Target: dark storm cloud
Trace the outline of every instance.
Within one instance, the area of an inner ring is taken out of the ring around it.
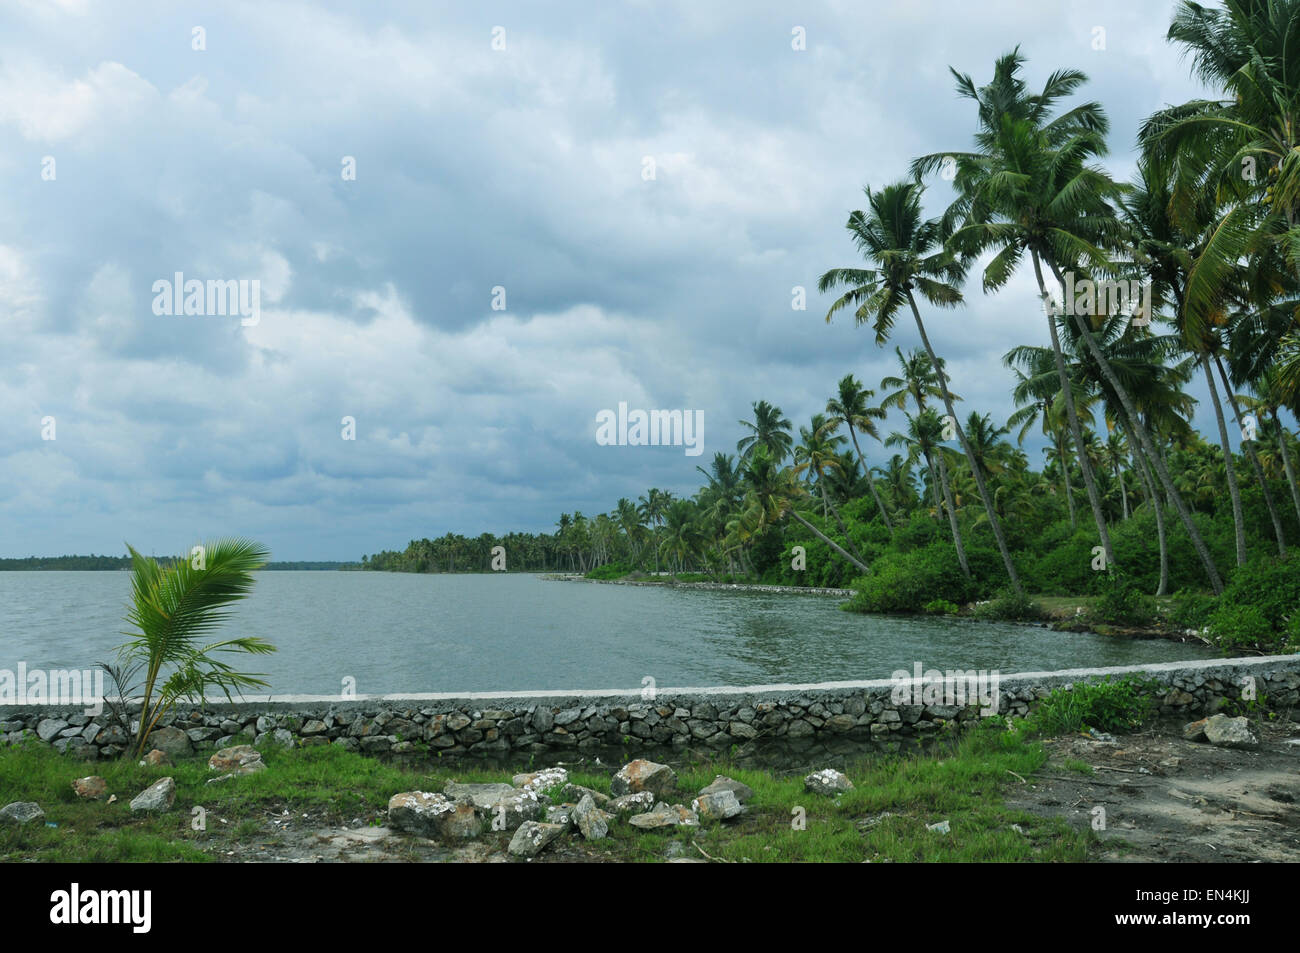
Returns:
[[[892,346],[918,343],[905,322],[883,351],[845,316],[827,326],[815,279],[828,267],[858,263],[842,225],[867,186],[900,179],[914,155],[968,145],[971,109],[954,95],[948,64],[986,81],[996,56],[1020,43],[1032,85],[1060,66],[1083,68],[1112,118],[1113,170],[1128,172],[1136,124],[1155,107],[1196,93],[1164,35],[1169,9],[1129,4],[727,4],[477,5],[256,2],[192,12],[161,1],[108,5],[65,1],[11,5],[0,18],[0,307],[8,334],[0,359],[0,533],[6,553],[118,551],[122,539],[161,551],[181,550],[195,536],[240,531],[267,541],[279,558],[351,558],[422,535],[551,528],[560,511],[596,513],[653,485],[689,493],[714,451],[732,452],[752,400],[769,399],[802,425],[850,370],[871,386],[895,367]],[[993,299],[970,283],[966,308],[929,317],[965,405],[1004,421],[1011,408],[1001,356],[1012,345],[1047,341],[1031,282],[1024,274]],[[596,446],[595,415],[623,400],[633,407],[703,410],[705,450]],[[260,280],[261,319],[154,315],[152,283],[181,271],[186,277]],[[41,441],[39,420],[57,418],[58,440]],[[794,287],[807,290],[807,311],[791,310]],[[936,214],[947,195],[938,182],[927,199]],[[57,160],[55,181],[40,178],[45,155]],[[493,287],[506,289],[507,310],[492,310]],[[357,440],[340,439],[347,416],[356,418]],[[340,176],[346,156],[356,159],[356,181]],[[490,47],[495,26],[505,27],[505,50]],[[206,50],[193,50],[193,27],[203,26]],[[805,31],[807,50],[791,49],[795,27]]]

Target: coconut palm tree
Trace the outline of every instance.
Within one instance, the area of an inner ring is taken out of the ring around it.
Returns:
[[[1265,415],[1272,419],[1284,472],[1290,490],[1297,519],[1300,519],[1300,488],[1297,484],[1296,472],[1289,450],[1290,435],[1282,424],[1279,413],[1280,409],[1286,405],[1280,371],[1275,365],[1261,372],[1252,383],[1256,396],[1244,395],[1239,398],[1245,406],[1255,414]]]
[[[248,596],[254,584],[253,572],[265,565],[270,553],[257,543],[243,538],[223,538],[196,548],[189,558],[181,557],[165,567],[127,546],[132,562],[131,603],[125,620],[137,630],[119,649],[117,666],[103,666],[110,671],[144,671],[138,727],[128,753],[134,758],[143,756],[150,734],[178,700],[185,698],[200,703],[213,690],[218,690],[229,700],[244,689],[269,685],[259,674],[238,672],[218,655],[232,653],[268,654],[276,648],[258,636],[249,636],[208,643],[201,641],[231,616],[226,607]],[[119,683],[119,694],[125,696],[129,687]]]
[[[1061,470],[1061,481],[1072,529],[1077,527],[1077,517],[1068,458],[1068,425],[1051,349],[1023,346],[1012,349],[1003,358],[1003,363],[1013,369],[1017,381],[1012,393],[1017,409],[1008,420],[1009,427],[1020,427],[1016,441],[1022,445],[1026,434],[1035,422],[1039,422],[1043,435],[1048,438]],[[1077,411],[1084,398],[1083,386],[1080,382],[1073,396]],[[1084,407],[1082,411],[1092,423],[1089,411]]]
[[[747,535],[751,536],[779,523],[787,516],[794,519],[862,573],[871,571],[867,564],[850,553],[816,527],[797,511],[795,503],[805,497],[806,493],[793,471],[780,466],[765,445],[761,445],[750,454],[742,467],[748,488],[745,510],[737,521],[738,528]]]
[[[1087,316],[1067,302],[1055,307],[1046,287],[1043,270],[1048,268],[1063,290],[1067,285],[1063,268],[1085,276],[1109,276],[1116,269],[1106,249],[1120,247],[1124,235],[1112,205],[1122,191],[1101,168],[1088,164],[1104,155],[1107,122],[1100,106],[1090,102],[1052,118],[1054,103],[1075,92],[1087,78],[1079,71],[1058,71],[1050,76],[1040,95],[1028,96],[1018,74],[1023,58],[1015,51],[997,61],[992,84],[978,90],[968,76],[957,74],[959,93],[979,103],[977,151],[953,155],[956,166],[954,184],[960,196],[944,218],[952,230],[948,246],[969,260],[994,251],[982,274],[985,292],[1004,287],[1028,253],[1046,314],[1054,357],[1090,505],[1109,567],[1116,564],[1096,482],[1082,450],[1084,443],[1058,335],[1058,311],[1069,312],[1102,377],[1118,397],[1194,545],[1216,594],[1223,590],[1222,578],[1127,390],[1094,340]],[[912,169],[918,177],[939,167],[950,155],[939,153],[917,159]]]
[[[765,446],[778,464],[784,461],[791,451],[793,442],[791,431],[792,425],[790,420],[785,418],[780,408],[769,404],[763,399],[752,404],[754,422],[742,420],[738,422],[750,432],[738,442],[737,449],[741,454],[742,461],[747,460],[760,445]]]
[[[678,573],[683,571],[687,559],[697,553],[703,541],[703,536],[697,523],[695,506],[688,500],[677,499],[669,504],[664,513],[664,538],[660,545],[660,550],[666,554]]]
[[[893,454],[880,471],[883,482],[892,505],[897,512],[905,512],[917,502],[918,497],[913,478],[911,460],[901,454]]]
[[[866,478],[869,489],[886,528],[892,537],[893,527],[889,514],[878,492],[857,438],[858,431],[876,440],[880,439],[875,422],[886,417],[883,409],[870,406],[869,402],[874,396],[874,390],[865,388],[851,373],[839,381],[836,395],[827,401],[826,411],[829,416],[827,424],[833,430],[842,424],[847,426],[851,441]]]
[[[951,484],[943,457],[947,449],[942,444],[945,423],[935,409],[926,407],[919,410],[916,416],[905,413],[908,425],[905,433],[894,432],[885,440],[886,446],[902,446],[907,448],[909,461],[924,459],[929,470],[936,495],[942,490],[942,503],[936,498],[936,509],[947,511],[959,564],[964,574],[969,576],[970,572]]]
[[[909,435],[890,435],[896,446],[900,441],[911,448],[914,461],[918,452],[925,458],[935,498],[935,512],[947,512],[959,562],[965,572],[968,564],[945,455],[942,451],[945,423],[936,412],[932,416],[926,399],[943,396],[935,363],[924,353],[912,350],[906,357],[895,347],[903,377],[886,376],[881,382],[882,388],[891,389],[884,399],[882,407],[904,408],[909,397],[916,404],[918,417],[914,420],[909,417]],[[950,393],[952,402],[961,399]],[[938,368],[942,369],[942,359],[938,359]]]
[[[899,310],[909,307],[937,380],[948,415],[946,423],[956,434],[968,460],[972,460],[970,446],[955,411],[943,367],[930,342],[914,294],[919,294],[935,307],[954,307],[963,300],[955,284],[964,274],[956,260],[942,248],[943,233],[939,219],[924,219],[921,208],[922,187],[916,182],[898,182],[876,192],[865,190],[869,212],[853,211],[846,225],[860,252],[874,268],[844,268],[827,271],[819,281],[819,290],[846,289],[827,312],[827,322],[841,309],[854,304],[857,323],[872,325],[878,345],[887,340]],[[977,488],[1014,591],[1024,593],[1013,562],[984,477],[971,462]]]
[[[834,434],[829,426],[827,416],[823,414],[814,414],[809,428],[800,427],[801,442],[794,450],[794,474],[803,474],[809,487],[815,483],[823,506],[823,518],[833,516],[846,545],[853,554],[861,560],[861,553],[857,550],[841,517],[831,498],[830,480],[841,470],[838,448],[845,438]]]

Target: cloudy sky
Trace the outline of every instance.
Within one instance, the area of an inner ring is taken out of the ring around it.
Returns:
[[[896,366],[891,345],[917,345],[905,323],[883,351],[848,318],[827,326],[815,279],[829,267],[857,263],[843,224],[864,188],[899,179],[914,156],[970,144],[971,104],[955,96],[948,65],[986,82],[995,58],[1020,43],[1033,87],[1057,67],[1081,68],[1112,119],[1112,171],[1129,172],[1138,122],[1157,107],[1198,94],[1184,60],[1163,40],[1173,3],[940,2],[495,4],[288,2],[206,3],[10,0],[0,21],[0,555],[186,550],[197,539],[236,532],[264,541],[278,559],[347,559],[440,533],[552,529],[560,511],[593,514],[655,486],[689,494],[715,450],[733,452],[751,402],[764,397],[802,425],[849,371],[873,386]],[[1004,420],[1012,410],[1001,355],[1014,344],[1048,342],[1028,271],[993,298],[970,286],[966,308],[931,316],[931,335],[968,407]],[[595,415],[624,401],[632,408],[702,410],[705,454],[688,458],[680,447],[598,447]],[[154,283],[180,272],[188,278],[260,281],[261,317],[154,314]],[[948,198],[941,181],[926,196],[935,214]],[[792,309],[794,287],[807,288],[807,310]],[[355,440],[343,440],[343,417],[355,418]]]

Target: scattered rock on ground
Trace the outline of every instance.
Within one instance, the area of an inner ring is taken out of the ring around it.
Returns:
[[[513,856],[529,858],[537,855],[568,829],[563,825],[537,822],[530,820],[521,824],[515,833],[508,847],[508,852]]]
[[[228,772],[227,776],[241,776],[258,772],[266,769],[261,752],[249,745],[239,745],[221,749],[211,756],[208,763],[210,770]]]
[[[561,824],[567,828],[571,829],[575,826],[574,815],[574,806],[570,805],[560,805],[546,808],[545,823]]]
[[[610,797],[604,793],[579,785],[568,783],[563,788],[559,795],[564,802],[576,804],[586,795],[590,795],[598,807],[605,808],[610,802]]]
[[[40,820],[44,818],[44,812],[36,802],[12,802],[0,809],[0,821],[8,822],[23,825],[35,820]]]
[[[544,805],[541,795],[531,789],[518,790],[511,788],[511,793],[501,798],[483,812],[490,817],[493,830],[514,830],[526,821],[536,821],[542,816]]]
[[[692,802],[691,807],[698,815],[702,821],[723,821],[737,816],[744,812],[744,808],[740,802],[735,792],[729,789],[724,789],[719,791],[703,794]]]
[[[611,779],[610,790],[613,795],[618,796],[650,790],[656,797],[665,798],[673,792],[677,783],[676,773],[668,766],[644,759],[636,759],[623,766]]]
[[[594,840],[601,839],[607,836],[609,828],[604,813],[596,805],[590,795],[585,795],[574,809],[573,816],[579,830],[584,838],[588,840]]]
[[[827,768],[810,774],[804,778],[805,789],[813,793],[832,795],[851,790],[853,785],[850,779],[842,773],[834,769]]]
[[[648,791],[644,791],[634,794],[624,795],[609,801],[607,806],[616,816],[621,817],[646,813],[653,809],[656,799],[653,793]]]
[[[72,780],[72,787],[78,797],[91,800],[97,800],[105,796],[107,789],[105,780],[99,776],[90,776]]]
[[[535,772],[516,774],[511,781],[516,788],[526,788],[536,790],[545,790],[568,783],[568,772],[564,768],[556,767],[551,767]]]
[[[131,812],[160,813],[170,810],[175,800],[176,788],[173,778],[165,777],[154,783],[130,801]]]
[[[449,782],[444,787],[443,793],[449,798],[456,800],[467,800],[481,810],[490,809],[498,800],[518,792],[512,785],[502,783],[480,784],[465,784],[454,782]]]
[[[395,829],[427,837],[436,837],[440,835],[440,817],[455,811],[456,803],[442,794],[416,791],[398,793],[389,799],[388,810],[389,823]]]
[[[151,749],[144,757],[140,763],[147,766],[170,766],[172,762],[168,755],[163,751],[159,749]]]
[[[466,841],[479,837],[483,831],[483,823],[476,808],[469,802],[454,802],[454,810],[441,815],[438,824],[440,838],[444,843],[449,844]]]
[[[1205,734],[1205,727],[1208,719],[1204,718],[1186,724],[1183,729],[1183,737],[1189,741],[1204,741],[1206,737]]]
[[[670,806],[660,801],[654,809],[646,813],[634,816],[629,819],[629,824],[642,829],[653,829],[677,826],[687,826],[696,827],[700,826],[700,821],[695,812],[679,804]]]
[[[1259,747],[1259,738],[1246,717],[1231,717],[1221,714],[1217,714],[1206,720],[1205,731],[1206,739],[1209,743],[1219,747],[1246,749],[1255,749]]]
[[[743,783],[718,774],[713,782],[698,792],[700,796],[712,794],[725,790],[733,792],[740,803],[744,804],[754,797],[754,790]]]

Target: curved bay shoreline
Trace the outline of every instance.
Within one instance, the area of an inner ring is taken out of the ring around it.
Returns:
[[[589,578],[580,574],[569,574],[550,573],[539,575],[543,580],[594,583],[628,586],[657,586],[661,587],[718,591],[729,591],[836,596],[846,598],[851,598],[855,594],[853,589],[799,587],[742,583],[684,582],[667,579],[644,579],[636,580],[614,579],[606,580]]]
[[[546,581],[582,582],[614,585],[778,594],[833,596],[847,599],[854,596],[855,589],[802,587],[746,583],[681,582],[670,579],[591,579],[582,574],[566,573],[545,573],[538,576]],[[1046,612],[1048,618],[1043,621],[1002,620],[1008,623],[1045,628],[1055,631],[1093,634],[1107,637],[1139,640],[1158,639],[1183,643],[1210,644],[1196,632],[1188,630],[1177,630],[1159,626],[1129,627],[1081,624],[1077,619],[1084,606],[1082,602],[1073,614],[1060,610]],[[951,618],[969,622],[978,620],[966,613]]]

